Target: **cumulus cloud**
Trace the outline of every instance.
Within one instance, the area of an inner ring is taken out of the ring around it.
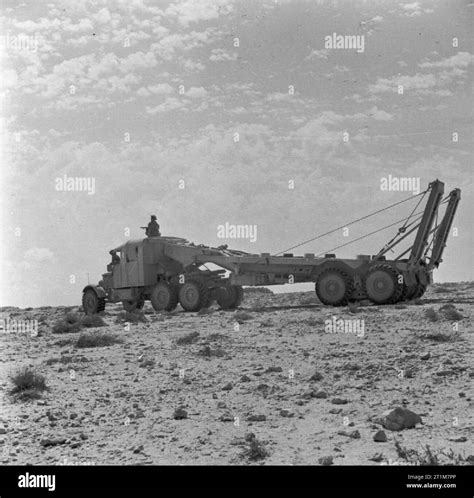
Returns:
[[[226,50],[221,48],[217,48],[212,50],[209,60],[214,61],[212,62],[230,61],[236,61],[238,56],[236,52],[232,53],[230,53]]]
[[[154,107],[146,106],[146,112],[151,115],[156,115],[154,114],[162,113],[174,110],[186,110],[186,104],[190,102],[185,99],[181,99],[174,97],[168,97],[165,102],[159,105]]]
[[[458,53],[450,57],[434,62],[424,62],[419,64],[419,68],[455,68],[459,67],[464,69],[474,62],[474,55],[468,52],[458,52]]]
[[[208,93],[206,89],[202,87],[191,87],[190,89],[185,92],[187,97],[194,98],[201,98],[205,97],[209,94]]]
[[[232,12],[233,8],[233,0],[185,0],[187,1],[177,2],[169,6],[165,13],[167,15],[177,18],[178,22],[185,27],[192,23],[195,23],[201,21],[206,21],[218,18],[220,16],[224,16]]]
[[[320,50],[315,49],[314,51],[313,49],[309,55],[305,57],[305,60],[318,59],[327,60],[328,58],[328,50],[326,49],[318,49]]]

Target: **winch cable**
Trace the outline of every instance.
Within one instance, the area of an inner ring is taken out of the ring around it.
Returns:
[[[391,224],[371,232],[355,239],[346,243],[333,248],[327,251],[325,251],[317,255],[316,257],[318,257],[336,250],[349,245],[363,239],[396,225],[401,222],[404,221],[405,217]],[[423,213],[424,212],[419,212],[414,214],[416,215],[421,215],[412,222],[414,223],[417,221],[421,220]]]
[[[395,242],[397,238],[402,234],[406,232],[406,229],[410,227],[413,223],[409,225],[406,224],[411,217],[412,217],[414,212],[423,200],[424,196],[423,196],[408,217],[406,221],[403,226],[399,229],[397,233],[377,254],[378,257],[382,255],[389,250],[391,250],[394,246],[398,244],[399,242]],[[450,197],[448,194],[440,203],[440,205],[444,204],[448,202]],[[429,235],[431,235],[434,231],[438,229],[437,223],[438,217],[438,210],[436,213],[436,224],[435,228],[431,231]],[[400,238],[400,242],[405,238],[406,236]]]
[[[410,219],[423,200],[427,192],[426,190],[423,195],[418,202],[409,215],[406,219],[405,222],[402,227],[399,228],[398,231],[394,237],[388,242],[385,245],[379,252],[378,255],[383,254],[386,249],[391,246],[400,235],[406,232],[406,230],[410,225],[407,226],[407,224]]]
[[[302,246],[314,241],[327,235],[337,232],[337,231],[364,220],[375,215],[399,205],[410,200],[412,200],[419,196],[424,196],[430,189],[430,188],[414,196],[413,195],[405,199],[369,214],[348,223],[342,225],[334,229],[329,231],[307,240],[301,243],[274,254],[276,256],[286,253],[286,252]]]
[[[347,246],[353,243],[375,234],[386,229],[391,227],[405,220],[405,218],[401,219],[391,224],[386,226],[364,235],[358,238],[336,247],[318,254],[316,257],[318,257],[336,250],[343,247]],[[423,211],[416,213],[412,212],[409,217],[420,215],[416,218],[409,224],[404,227],[408,228],[414,224],[422,218],[424,213]],[[439,203],[443,204],[449,201],[449,196],[448,196]],[[439,228],[436,225],[429,234],[433,233]],[[436,224],[438,219],[438,213],[436,213]],[[431,245],[434,239],[434,235],[432,241],[430,244]],[[428,249],[426,249],[425,256]],[[426,191],[422,194],[424,194],[428,191]],[[420,204],[418,202],[417,206]]]

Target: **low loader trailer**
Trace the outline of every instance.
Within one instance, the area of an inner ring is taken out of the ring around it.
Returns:
[[[314,282],[317,297],[324,305],[343,306],[355,301],[368,300],[377,305],[390,304],[421,297],[432,280],[432,272],[439,266],[460,198],[460,191],[457,187],[444,198],[444,183],[437,180],[430,183],[427,190],[348,224],[357,222],[419,196],[423,196],[409,216],[392,239],[376,255],[360,255],[353,259],[338,258],[332,252],[321,256],[308,253],[298,256],[286,252],[273,255],[269,253],[253,254],[230,249],[226,246],[214,247],[193,244],[182,238],[163,236],[128,241],[110,252],[112,260],[98,285],[87,285],[83,290],[83,309],[88,315],[104,311],[106,303],[121,302],[127,311],[140,310],[148,299],[156,311],[172,311],[179,303],[185,311],[196,311],[210,306],[215,300],[222,309],[235,309],[242,303],[244,286],[267,286],[291,283]],[[411,235],[415,238],[409,247],[393,259],[387,259],[386,254]],[[438,212],[441,204],[446,204],[444,215],[438,224]],[[414,212],[426,195],[427,199],[423,212]],[[205,264],[214,264],[220,269],[208,270]],[[338,230],[338,228],[309,240],[311,241]]]

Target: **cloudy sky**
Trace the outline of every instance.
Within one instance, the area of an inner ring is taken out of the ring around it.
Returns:
[[[151,214],[156,214],[164,234],[184,237],[197,243],[220,244],[251,252],[276,252],[409,196],[410,192],[381,191],[382,177],[418,177],[423,188],[437,176],[446,182],[446,191],[458,186],[464,191],[455,224],[458,237],[450,237],[444,263],[434,276],[437,281],[473,280],[473,235],[472,16],[474,6],[465,0],[385,1],[188,0],[177,2],[134,0],[57,0],[23,2],[2,0],[1,32],[2,198],[2,252],[1,305],[31,306],[80,303],[83,284],[98,281],[109,259],[108,250],[131,238],[139,238]],[[342,232],[300,248],[300,252],[322,252],[403,217],[410,205],[350,228],[346,238]],[[258,241],[217,239],[217,226],[224,223],[258,225]],[[389,231],[337,251],[338,257],[376,252],[395,232]],[[365,37],[363,50],[325,47],[325,39],[334,35]],[[95,186],[90,192],[57,190],[63,178],[87,178]]]

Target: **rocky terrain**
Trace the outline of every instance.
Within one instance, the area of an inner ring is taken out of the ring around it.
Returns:
[[[0,332],[0,464],[96,465],[109,464],[208,464],[359,465],[474,464],[473,342],[474,283],[433,285],[420,300],[392,306],[351,306],[336,309],[319,304],[313,292],[274,295],[262,291],[247,292],[242,307],[236,311],[221,311],[215,306],[197,313],[184,313],[179,306],[176,312],[157,314],[147,302],[143,312],[126,314],[120,305],[109,305],[99,319],[85,319],[79,307],[2,308],[3,328]],[[20,325],[36,320],[38,327],[26,329]]]

